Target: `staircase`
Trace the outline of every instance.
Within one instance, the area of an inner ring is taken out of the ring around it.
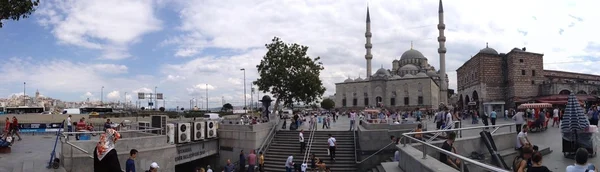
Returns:
[[[381,164],[381,163],[392,162],[393,162],[394,158],[392,155],[391,157],[380,163],[380,164],[373,168],[367,171],[368,172],[386,172]],[[429,139],[435,135],[435,133],[425,133],[427,134],[423,134],[424,141]],[[447,139],[447,137],[440,135],[438,135],[432,142],[443,140]],[[416,141],[413,141],[413,143],[416,143]]]
[[[352,172],[356,170],[355,147],[353,133],[349,131],[314,131],[314,139],[310,153],[314,153],[316,157],[323,160],[327,167],[330,167],[332,172]],[[300,152],[299,136],[299,131],[293,131],[283,130],[277,132],[265,154],[265,172],[285,172],[285,163],[288,156],[293,155],[295,164],[301,164],[304,156],[304,152]],[[328,147],[327,140],[329,138],[328,134],[332,134],[334,138],[336,138],[337,147],[336,152],[336,162],[332,163],[329,159],[327,152]],[[304,133],[305,141],[308,143],[310,131],[305,131]],[[310,168],[310,160],[307,164]],[[309,145],[307,143],[307,150]]]

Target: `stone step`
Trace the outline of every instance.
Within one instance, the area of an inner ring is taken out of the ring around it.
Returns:
[[[290,148],[295,148],[295,147],[299,148],[300,147],[300,143],[297,141],[288,141],[274,140],[271,144],[271,145],[278,146],[286,146]],[[338,142],[336,146],[338,148],[346,148],[351,147],[349,148],[354,148],[354,143],[350,143]],[[328,143],[319,143],[313,142],[312,146],[311,147],[328,147],[330,146],[326,144]],[[308,143],[307,146],[308,148]]]
[[[297,138],[275,138],[274,141],[285,142],[292,142],[299,143],[299,139]],[[336,143],[340,144],[341,143],[345,143],[354,144],[354,140],[352,139],[336,139]],[[313,143],[321,143],[325,144],[329,142],[328,141],[327,139],[313,139]],[[309,140],[305,139],[305,143],[306,141],[308,143]]]
[[[353,167],[330,167],[331,172],[356,172],[357,169]],[[265,171],[268,172],[286,172],[284,166],[272,167],[267,167],[265,164]],[[328,166],[329,168],[329,164],[325,164]]]
[[[377,165],[376,168],[378,172],[385,172],[385,170],[381,164],[379,165]]]
[[[276,153],[274,154],[269,154],[265,155],[265,159],[268,159],[278,161],[276,160],[285,161],[291,155],[295,156],[294,157],[294,160],[298,159],[302,159],[304,156],[304,154],[296,153]],[[337,156],[336,154],[336,160],[341,161],[339,160],[343,160],[354,161],[354,155],[350,156]],[[323,161],[329,160],[329,156],[325,153],[326,154],[315,154],[316,157],[325,160]]]

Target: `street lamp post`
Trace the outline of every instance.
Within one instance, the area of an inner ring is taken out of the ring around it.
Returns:
[[[155,86],[154,95],[155,93],[154,97],[153,106],[152,105],[153,109],[156,109],[157,97],[156,98],[157,94],[157,91],[156,93],[157,87],[158,86]]]
[[[244,83],[243,81],[244,85],[244,96],[243,94],[244,102],[244,109],[245,111],[247,107],[245,106],[247,106],[246,101],[246,96],[245,98],[246,94],[246,85],[245,70],[246,72],[245,68],[241,68],[243,69],[239,69],[243,71],[244,75]]]
[[[125,92],[124,94],[125,98],[124,96],[125,99],[124,106],[125,110],[127,106],[127,92]]]
[[[209,103],[208,99],[209,101],[208,93],[208,84],[205,84],[206,90],[205,88],[206,96],[206,112],[210,111],[209,110],[209,106],[208,108],[209,104]]]
[[[24,89],[23,94],[24,92],[23,97],[23,106],[26,106],[26,82],[24,82],[24,84],[23,91]]]
[[[103,106],[103,92],[104,86],[102,86],[101,89],[101,106]]]

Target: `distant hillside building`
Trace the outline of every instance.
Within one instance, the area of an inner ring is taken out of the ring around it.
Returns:
[[[498,53],[495,49],[491,48],[486,43],[486,47],[482,49],[474,56],[457,69],[457,88],[458,100],[455,105],[462,109],[475,108],[489,112],[493,109],[502,111],[507,108],[515,108],[518,104],[530,102],[538,102],[549,103],[560,106],[566,104],[567,95],[573,92],[577,93],[578,99],[582,102],[594,102],[598,100],[600,85],[600,76],[596,75],[585,74],[551,70],[545,70],[543,62],[543,54],[526,51],[526,48],[515,48],[507,53]]]

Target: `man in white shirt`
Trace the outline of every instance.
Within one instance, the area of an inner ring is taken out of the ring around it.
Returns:
[[[553,111],[553,122],[552,127],[556,126],[555,125],[555,123],[558,127],[559,123],[559,112],[558,108],[555,108]]]
[[[330,160],[335,161],[335,154],[336,144],[336,140],[330,133],[329,136],[328,142],[329,150]]]
[[[356,114],[353,110],[350,114],[350,127],[349,131],[354,131],[355,127],[354,124],[355,126],[355,122]]]
[[[303,129],[301,129],[299,133],[300,150],[301,153],[303,153],[305,149],[306,145],[306,143],[304,141],[303,133]]]
[[[522,128],[521,132],[518,133],[516,141],[516,145],[515,149],[520,151],[523,147],[524,146],[533,146],[527,137],[527,133],[528,129],[527,125],[524,125]]]
[[[504,119],[506,120],[510,119],[508,118],[509,112],[507,108],[504,112]]]
[[[286,161],[285,166],[286,172],[292,172],[294,168],[293,156],[292,155],[288,157]]]
[[[69,115],[67,119],[67,122],[68,132],[73,132],[71,118],[73,116]]]
[[[525,112],[522,110],[518,110],[520,111],[516,113],[512,118],[515,122],[516,128],[517,133],[520,133],[522,128],[522,126],[525,122],[525,117],[524,119]]]
[[[453,122],[453,118],[452,114],[449,110],[445,110],[447,111],[446,114],[445,118],[446,126],[449,128],[447,129],[452,129],[452,125],[454,124]]]

